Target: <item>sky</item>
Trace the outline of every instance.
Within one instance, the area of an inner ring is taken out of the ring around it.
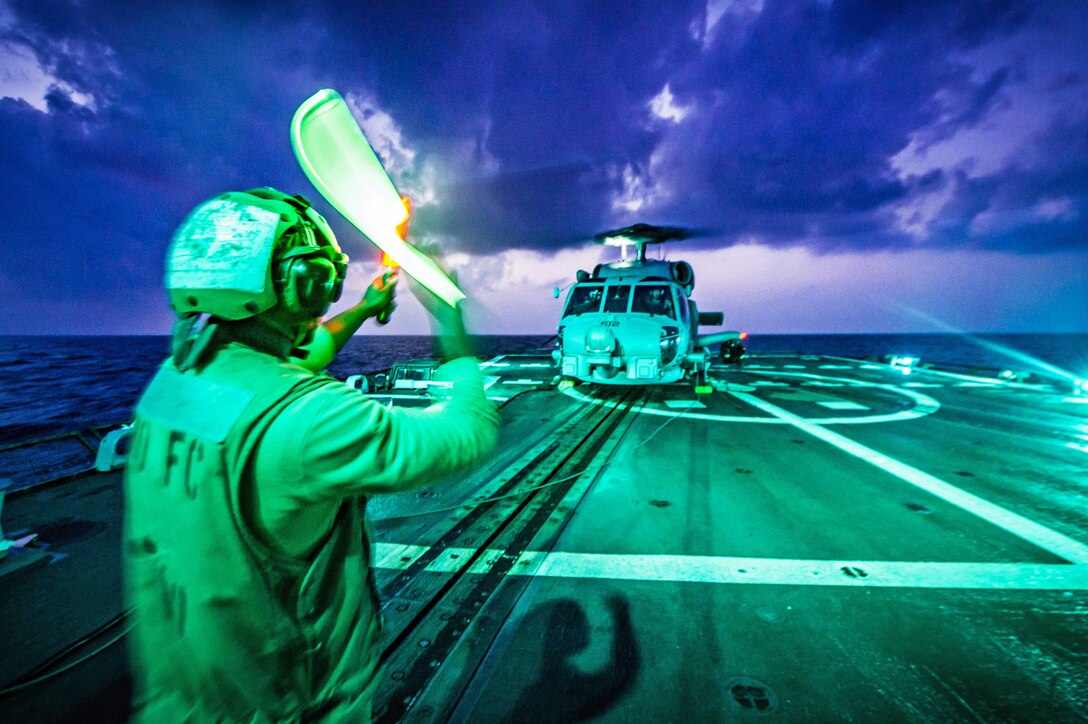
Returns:
[[[224,191],[267,185],[308,196],[329,219],[352,263],[343,305],[353,303],[379,268],[377,250],[318,196],[293,158],[288,132],[294,109],[319,88],[336,88],[346,99],[399,188],[415,200],[412,236],[443,248],[471,299],[468,317],[473,331],[492,334],[551,333],[561,310],[551,291],[615,253],[590,241],[595,233],[638,222],[685,226],[697,234],[654,252],[694,265],[699,309],[725,311],[726,327],[755,333],[974,332],[1088,332],[1088,3],[1076,1],[824,0],[366,2],[113,2],[102,0],[0,0],[0,334],[166,334],[173,320],[162,284],[164,255],[173,231],[195,204]],[[382,334],[427,333],[423,310],[401,289],[401,306]]]

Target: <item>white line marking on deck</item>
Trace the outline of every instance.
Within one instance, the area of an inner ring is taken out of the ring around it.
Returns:
[[[953,386],[960,387],[997,387],[1001,386],[1001,382],[978,382],[968,381],[958,383]]]
[[[511,380],[506,380],[503,384],[510,385],[533,385],[544,384],[544,382],[540,380],[527,379],[523,379]]]
[[[862,404],[850,401],[822,401],[815,403],[828,409],[841,410],[868,410],[870,408]]]
[[[916,388],[940,388],[944,387],[944,385],[936,383],[907,382],[902,384],[903,387]]]
[[[706,405],[698,401],[674,400],[665,400],[664,402],[665,406],[671,409],[695,409],[706,408]]]
[[[544,551],[524,551],[514,562],[508,575],[529,575],[541,577],[626,580],[631,581],[822,586],[1022,590],[1088,590],[1088,567],[1057,564],[921,562],[784,559],[670,555],[608,554]],[[424,546],[377,542],[374,546],[374,567],[389,570],[406,570],[430,549]],[[450,573],[462,570],[476,556],[477,548],[453,548],[445,550],[424,569],[429,572]],[[469,568],[470,573],[486,573],[506,552],[500,549],[486,549]]]
[[[497,375],[488,375],[484,377],[484,389],[487,390],[501,379],[501,377]]]
[[[1067,403],[1082,404],[1088,404],[1088,397],[1065,397],[1062,401]]]
[[[852,365],[825,364],[824,364],[819,366],[819,369],[838,370],[853,369]]]
[[[404,570],[427,551],[427,547],[416,545],[406,545],[377,542],[373,547],[374,566],[378,568],[395,569]]]
[[[732,392],[733,396],[784,421],[813,436],[846,452],[993,524],[1034,545],[1076,564],[1088,563],[1088,546],[1009,510],[967,492],[918,469],[880,453],[840,434],[827,429],[811,420],[807,420],[748,393]]]

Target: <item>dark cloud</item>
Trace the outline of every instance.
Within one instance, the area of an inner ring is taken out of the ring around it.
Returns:
[[[669,158],[660,180],[675,190],[671,206],[699,224],[718,228],[725,239],[753,235],[775,243],[794,244],[804,240],[818,248],[893,246],[910,242],[889,210],[931,191],[943,175],[941,170],[906,176],[893,166],[892,158],[914,140],[920,149],[980,124],[1000,101],[1011,72],[1004,66],[976,83],[962,55],[987,40],[1015,30],[1025,12],[1017,3],[979,9],[950,3],[836,3],[829,8],[814,4],[769,3],[755,20],[725,16],[723,22],[751,23],[747,28],[718,31],[732,42],[712,45],[713,57],[691,68],[682,86],[687,101],[707,110],[676,129],[665,147]]]
[[[46,113],[16,99],[0,100],[0,200],[6,228],[0,240],[8,283],[15,268],[26,299],[104,297],[125,304],[160,305],[160,261],[171,231],[194,203],[224,189],[266,184],[308,191],[287,144],[287,126],[296,104],[322,85],[367,95],[396,122],[416,154],[414,165],[395,171],[406,188],[431,183],[440,203],[421,207],[413,229],[441,235],[466,250],[550,249],[632,221],[685,224],[709,230],[716,245],[754,237],[776,244],[807,244],[819,250],[917,245],[902,225],[902,208],[936,195],[947,196],[923,243],[1035,251],[1084,246],[1088,211],[1085,171],[1085,55],[1051,63],[1002,55],[1011,39],[1076,34],[1084,8],[1073,3],[1005,2],[765,1],[733,4],[708,33],[702,2],[504,2],[416,6],[410,3],[159,3],[28,1],[10,3],[14,22],[1,40],[29,50],[56,83],[46,96]],[[1029,86],[1046,98],[1044,132],[1009,146],[1020,154],[992,173],[971,175],[969,158],[906,171],[891,160],[911,144],[921,150],[955,142],[965,129],[984,128],[997,113],[1018,109]],[[676,107],[690,111],[679,123],[651,115],[648,104],[668,83]],[[330,213],[352,252],[366,248]],[[644,201],[637,211],[624,209],[624,193]]]

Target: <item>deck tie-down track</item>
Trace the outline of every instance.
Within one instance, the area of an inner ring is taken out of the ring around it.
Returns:
[[[644,405],[649,393],[643,388],[619,388],[611,404],[581,406],[568,422],[495,476],[499,484],[479,503],[466,506],[468,512],[439,523],[438,540],[381,588],[386,637],[381,656],[380,681],[374,703],[375,719],[385,722],[421,719],[443,720],[448,717],[530,578],[510,575],[524,551],[550,549],[588,488],[619,444],[635,417],[627,413]]]

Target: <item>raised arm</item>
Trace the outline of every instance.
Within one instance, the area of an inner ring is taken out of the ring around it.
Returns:
[[[397,280],[396,274],[387,272],[375,278],[364,294],[360,302],[343,312],[322,323],[314,330],[312,338],[308,343],[292,352],[291,361],[312,371],[319,372],[325,369],[366,320],[375,317],[384,310],[395,308],[394,298]]]

